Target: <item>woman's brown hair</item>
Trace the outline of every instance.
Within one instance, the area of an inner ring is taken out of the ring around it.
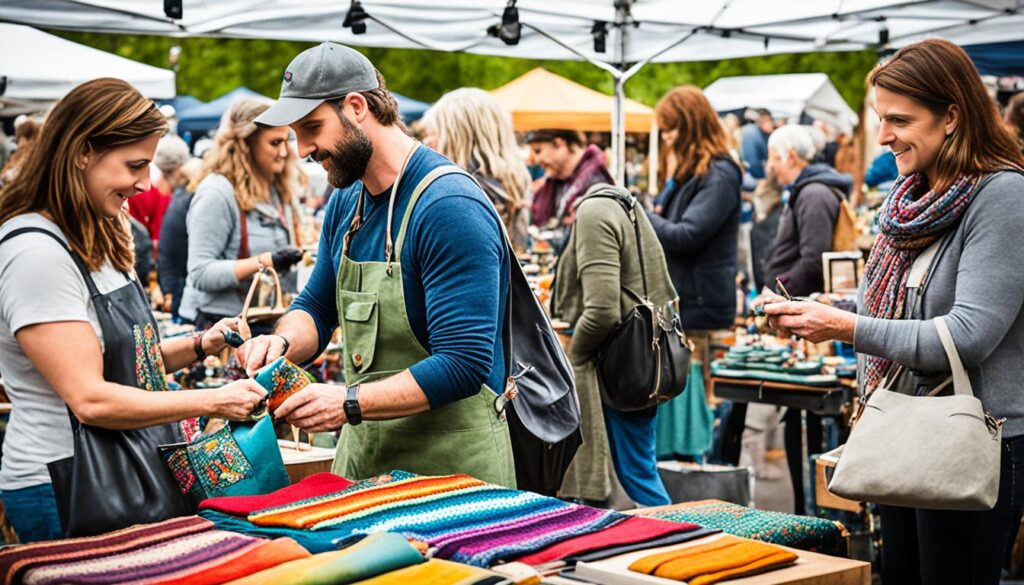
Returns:
[[[673,156],[677,165],[673,175],[678,181],[693,175],[704,175],[708,172],[712,158],[729,155],[729,140],[715,110],[699,88],[688,85],[675,88],[662,97],[654,108],[658,126],[662,132],[676,130],[677,135],[673,143],[661,150],[659,157],[659,176],[667,177],[669,156]]]
[[[56,104],[44,123],[38,138],[21,165],[14,179],[0,191],[0,224],[23,213],[47,212],[62,231],[72,249],[91,271],[97,271],[108,260],[117,270],[128,271],[134,268],[134,249],[129,230],[122,215],[112,218],[103,217],[90,203],[81,161],[89,153],[97,155],[165,132],[168,124],[153,102],[145,98],[127,82],[111,78],[100,78],[79,85]]]
[[[1001,122],[996,103],[989,96],[972,61],[960,47],[948,41],[937,39],[930,39],[903,47],[890,60],[875,67],[868,77],[868,83],[907,97],[925,106],[936,116],[945,116],[952,105],[956,105],[959,112],[959,123],[940,148],[936,164],[936,184],[930,187],[941,193],[961,176],[983,174],[1005,169],[1024,170],[1024,159],[1014,139]]]
[[[259,136],[260,128],[254,120],[269,108],[269,104],[250,98],[242,98],[232,103],[224,114],[215,137],[215,145],[204,157],[203,167],[188,189],[194,192],[208,175],[215,173],[223,175],[232,184],[239,207],[245,211],[250,211],[259,203],[271,202],[270,190],[262,183],[257,181],[252,162],[251,143]],[[283,204],[288,205],[292,203],[295,182],[293,178],[295,154],[289,146],[284,171],[273,178],[272,182]]]

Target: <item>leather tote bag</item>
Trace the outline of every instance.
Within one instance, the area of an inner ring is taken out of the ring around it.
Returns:
[[[828,488],[833,493],[849,499],[896,506],[949,510],[981,511],[992,509],[997,501],[999,486],[1001,434],[1002,420],[997,420],[984,411],[981,401],[974,395],[970,380],[961,361],[944,319],[936,316],[934,322],[951,366],[952,376],[926,396],[912,396],[890,390],[904,369],[895,364],[879,387],[866,397],[849,439],[843,448]],[[935,396],[951,382],[955,392],[950,396]]]
[[[649,299],[648,286],[640,227],[637,219],[636,198],[624,191],[604,189],[592,191],[589,197],[604,197],[616,200],[629,217],[634,228],[643,287],[643,296],[639,297],[629,289],[625,291],[638,302],[612,332],[598,353],[597,364],[600,393],[604,404],[616,410],[628,412],[650,409],[681,394],[686,386],[693,347],[685,335],[677,308],[678,298],[661,307],[655,307]]]
[[[49,463],[48,468],[54,488],[59,515],[68,537],[90,536],[112,531],[136,524],[155,522],[190,513],[189,505],[156,455],[159,444],[180,440],[180,435],[174,425],[159,425],[140,429],[119,431],[84,425],[71,415],[75,456]]]

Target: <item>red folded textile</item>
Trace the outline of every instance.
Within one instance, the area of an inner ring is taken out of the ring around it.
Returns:
[[[309,476],[297,483],[265,495],[253,496],[229,496],[206,499],[199,504],[199,510],[212,510],[244,518],[256,511],[293,503],[305,499],[339,491],[351,486],[353,482],[331,473],[320,473]]]
[[[511,560],[531,565],[538,565],[563,559],[572,556],[607,548],[645,542],[672,534],[692,531],[701,527],[693,523],[662,521],[638,516],[632,516],[617,524],[597,532],[565,540],[537,552]]]

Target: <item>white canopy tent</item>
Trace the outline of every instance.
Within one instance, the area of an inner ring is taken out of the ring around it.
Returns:
[[[618,0],[267,0],[182,0],[182,18],[175,20],[165,17],[157,0],[4,0],[0,5],[0,19],[45,27],[140,34],[189,35],[322,41],[330,40],[357,46],[421,48],[527,58],[586,60],[607,71],[616,81],[617,108],[613,116],[616,177],[621,178],[624,172],[622,143],[624,83],[649,62],[703,61],[780,53],[851,50],[883,45],[898,46],[930,36],[940,36],[961,44],[1024,39],[1024,0]],[[522,25],[517,44],[509,46],[486,31],[504,20]]]
[[[714,108],[720,113],[751,108],[766,108],[776,117],[797,117],[805,113],[813,118],[822,120],[841,128],[857,126],[858,115],[846,102],[825,73],[807,73],[801,74],[758,75],[720,78],[705,88],[704,93]]]
[[[128,81],[147,97],[154,99],[170,99],[176,95],[174,72],[147,65],[69,41],[27,26],[0,23],[0,76],[6,77],[6,88],[2,97],[21,100],[58,100],[83,81],[101,77],[117,77]]]

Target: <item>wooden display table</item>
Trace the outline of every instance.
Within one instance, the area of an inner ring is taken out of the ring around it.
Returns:
[[[330,472],[336,450],[313,446],[300,442],[298,452],[295,448],[296,444],[293,440],[279,439],[278,442],[290,482],[294,484],[311,475],[323,472]]]
[[[725,581],[731,585],[871,585],[871,568],[869,563],[836,557],[785,547],[781,547],[797,555],[798,559],[793,565],[752,576]],[[705,544],[721,537],[721,535],[713,535],[682,544],[629,553],[589,564],[594,567],[623,571],[634,561],[644,556],[686,547]],[[681,582],[637,573],[629,573],[629,582],[668,585],[678,585]],[[544,580],[551,583],[580,583],[562,578]]]
[[[852,390],[848,385],[838,382],[832,386],[812,386],[754,379],[732,378],[712,376],[710,380],[710,386],[716,397],[733,401],[732,412],[726,421],[723,433],[723,459],[734,466],[739,463],[742,435],[745,425],[747,403],[759,403],[796,408],[827,416],[841,416],[851,400]]]
[[[799,556],[797,562],[790,566],[757,575],[726,581],[730,585],[779,585],[783,584],[806,585],[871,585],[871,565],[865,562],[781,546]],[[720,537],[720,535],[711,535],[687,543],[634,552],[592,563],[594,565],[619,571],[624,570],[637,558],[673,549],[704,544]],[[630,577],[637,576],[636,582],[667,585],[680,582],[631,572]],[[622,512],[631,515],[643,515],[651,512],[679,508],[678,503],[673,505],[639,510],[631,510]],[[568,585],[579,582],[560,577],[546,577],[544,582]]]

